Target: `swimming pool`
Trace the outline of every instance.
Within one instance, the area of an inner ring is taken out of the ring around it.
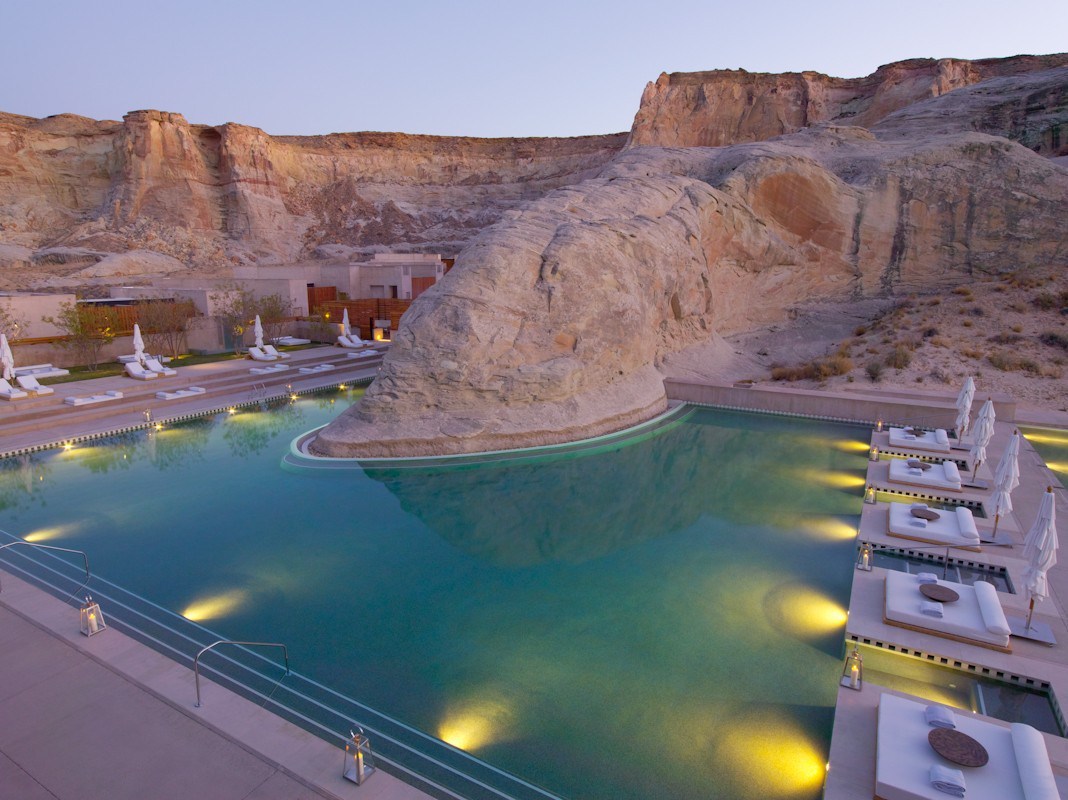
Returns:
[[[867,451],[867,430],[830,423],[702,409],[653,436],[597,454],[562,452],[534,463],[499,463],[453,468],[285,471],[279,465],[292,437],[334,417],[357,396],[346,392],[297,399],[266,413],[223,414],[62,452],[41,453],[4,463],[0,477],[0,527],[31,540],[88,551],[94,573],[210,627],[224,638],[285,642],[295,670],[567,798],[814,798],[820,795],[831,729]]]

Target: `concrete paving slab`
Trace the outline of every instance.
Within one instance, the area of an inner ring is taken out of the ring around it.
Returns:
[[[50,792],[8,757],[0,753],[0,786],[3,790],[3,797],[21,800],[57,800],[57,796]]]

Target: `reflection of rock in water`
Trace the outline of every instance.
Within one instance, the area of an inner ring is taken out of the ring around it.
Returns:
[[[555,561],[580,562],[690,527],[703,513],[737,524],[792,525],[798,521],[797,509],[828,514],[848,512],[834,491],[813,492],[810,472],[830,469],[848,457],[827,447],[813,447],[811,438],[785,435],[785,423],[768,418],[751,421],[738,414],[716,418],[716,426],[689,422],[648,440],[597,456],[567,457],[531,464],[424,470],[368,470],[366,475],[381,482],[414,515],[445,540],[469,554],[501,565],[522,566]],[[859,489],[844,499],[856,505]],[[664,502],[663,487],[669,487],[669,502]]]

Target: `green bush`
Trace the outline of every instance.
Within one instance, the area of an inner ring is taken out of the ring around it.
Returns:
[[[904,346],[898,344],[886,359],[886,364],[891,367],[897,369],[903,369],[909,366],[912,356],[910,350]]]

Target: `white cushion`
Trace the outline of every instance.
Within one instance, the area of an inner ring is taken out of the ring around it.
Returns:
[[[991,633],[1007,636],[1011,634],[1011,630],[1004,615],[1003,609],[994,586],[986,581],[976,581],[974,585],[975,595],[979,605],[979,609],[987,629]]]
[[[935,433],[935,437],[936,441],[940,444],[948,444],[949,438],[946,429],[936,429]]]
[[[1042,735],[1030,725],[1015,723],[1011,725],[1011,736],[1024,796],[1028,800],[1059,800],[1060,797],[1050,765],[1048,753]]]
[[[956,463],[952,461],[943,461],[943,467],[946,479],[952,482],[959,482],[962,480]]]

